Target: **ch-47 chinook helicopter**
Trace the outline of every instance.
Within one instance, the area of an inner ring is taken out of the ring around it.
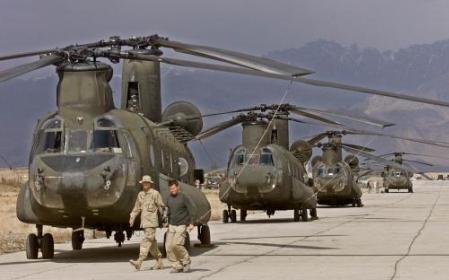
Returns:
[[[199,227],[199,239],[204,243],[210,242],[210,234],[207,225],[210,215],[210,206],[204,195],[193,187],[195,161],[186,144],[201,130],[202,120],[186,118],[200,115],[196,107],[189,103],[183,102],[172,104],[162,112],[160,86],[160,63],[172,65],[264,77],[323,87],[342,89],[354,92],[372,94],[418,102],[449,107],[446,102],[331,82],[302,78],[313,71],[277,62],[269,59],[217,48],[183,43],[153,35],[126,39],[116,37],[92,43],[0,56],[0,61],[39,56],[37,61],[20,65],[0,72],[0,83],[7,80],[50,65],[56,66],[59,79],[56,95],[57,111],[41,118],[36,126],[29,161],[29,182],[22,187],[17,202],[17,215],[20,221],[37,225],[37,234],[28,235],[26,243],[27,258],[37,258],[40,249],[44,258],[52,258],[54,254],[53,238],[50,233],[43,234],[43,225],[73,228],[72,245],[74,249],[81,249],[84,239],[83,229],[87,228],[105,231],[108,237],[114,231],[115,240],[120,244],[128,237],[137,229],[128,227],[128,216],[139,190],[138,179],[142,174],[150,174],[156,181],[155,187],[167,198],[168,193],[165,187],[169,178],[176,178],[181,181],[184,190],[197,206],[195,222]],[[115,107],[109,82],[112,76],[112,66],[97,60],[103,57],[116,64],[123,58],[121,104],[119,109]],[[161,48],[167,48],[178,52],[222,62],[215,64],[164,57]]]
[[[385,164],[384,169],[381,173],[381,177],[383,178],[383,184],[384,190],[387,194],[392,189],[396,190],[398,191],[402,189],[406,190],[410,193],[414,192],[413,191],[413,184],[411,179],[415,173],[420,173],[424,177],[430,180],[432,180],[430,177],[426,176],[423,172],[419,172],[419,169],[411,166],[417,164],[421,166],[426,166],[430,167],[435,165],[421,160],[412,160],[402,158],[406,155],[412,156],[427,157],[438,158],[443,159],[445,158],[423,154],[415,153],[399,152],[392,153],[381,155],[378,157],[384,158],[388,158],[392,157],[390,164]],[[395,163],[396,165],[391,164]]]
[[[357,155],[368,158],[383,165],[389,162],[382,157],[368,154],[376,150],[366,147],[353,144],[343,143],[341,138],[345,135],[357,135],[380,136],[442,147],[449,148],[449,143],[431,141],[417,138],[408,138],[390,134],[372,131],[356,130],[343,130],[341,131],[327,131],[309,138],[308,143],[312,145],[316,145],[322,149],[322,154],[313,158],[311,162],[314,186],[317,191],[318,204],[330,205],[334,206],[352,204],[352,206],[362,207],[362,191],[357,183],[357,179],[361,174]],[[326,143],[317,143],[326,137],[329,139]],[[348,154],[343,160],[342,154],[344,149]]]
[[[341,123],[326,118],[321,115],[329,115],[356,120],[360,122],[378,125],[382,127],[392,125],[348,113],[341,113],[328,110],[299,107],[288,104],[263,105],[214,114],[241,113],[228,121],[224,121],[210,128],[197,135],[196,139],[200,140],[218,133],[237,124],[242,124],[242,144],[234,148],[230,154],[226,172],[226,180],[219,188],[219,199],[228,205],[228,209],[223,210],[223,223],[237,222],[237,214],[235,209],[240,209],[240,220],[245,221],[248,210],[261,210],[266,212],[269,217],[279,210],[293,210],[294,221],[308,221],[308,209],[312,218],[317,218],[316,205],[316,196],[308,181],[308,176],[305,169],[305,164],[312,155],[312,146],[303,140],[297,140],[289,147],[289,121],[301,123],[308,123],[297,118],[289,117],[290,113],[318,121],[322,124],[337,126]]]

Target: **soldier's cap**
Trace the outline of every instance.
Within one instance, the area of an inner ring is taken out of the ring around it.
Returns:
[[[154,183],[151,177],[152,176],[146,175],[145,174],[139,182],[141,184],[145,182],[147,182]]]

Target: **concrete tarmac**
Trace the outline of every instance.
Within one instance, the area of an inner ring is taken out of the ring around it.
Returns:
[[[278,212],[269,219],[264,213],[250,214],[246,223],[228,224],[214,222],[210,223],[214,246],[210,248],[192,247],[192,269],[191,273],[171,274],[167,259],[165,261],[166,269],[155,271],[150,270],[154,260],[149,260],[144,263],[143,271],[135,272],[128,263],[129,259],[138,257],[139,233],[121,248],[117,248],[112,240],[103,239],[89,240],[81,251],[72,251],[70,244],[56,244],[55,258],[51,260],[26,260],[24,251],[0,256],[0,279],[183,279],[335,279],[377,279],[449,279],[449,182],[442,181],[418,182],[415,186],[415,193],[364,194],[364,208],[345,207],[335,208],[322,207],[318,209],[319,220],[311,222],[292,222],[293,211]],[[192,234],[192,242],[196,243],[196,229]],[[159,232],[159,241],[163,240]]]

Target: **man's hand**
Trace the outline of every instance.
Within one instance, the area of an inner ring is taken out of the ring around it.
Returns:
[[[187,231],[190,232],[193,230],[194,226],[193,224],[189,224],[187,228]]]

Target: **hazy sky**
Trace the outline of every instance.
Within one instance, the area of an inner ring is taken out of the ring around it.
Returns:
[[[157,33],[179,40],[225,47],[260,54],[271,50],[298,47],[309,41],[320,38],[333,40],[348,45],[353,43],[384,49],[395,49],[417,43],[425,43],[449,38],[449,1],[445,0],[253,0],[225,0],[221,1],[207,0],[165,0],[161,1],[141,0],[107,0],[102,1],[86,0],[67,1],[59,0],[1,0],[0,5],[0,53],[10,52],[16,50],[27,50],[66,45],[77,42],[85,42],[107,37],[113,34],[125,36],[135,34],[140,35]]]

